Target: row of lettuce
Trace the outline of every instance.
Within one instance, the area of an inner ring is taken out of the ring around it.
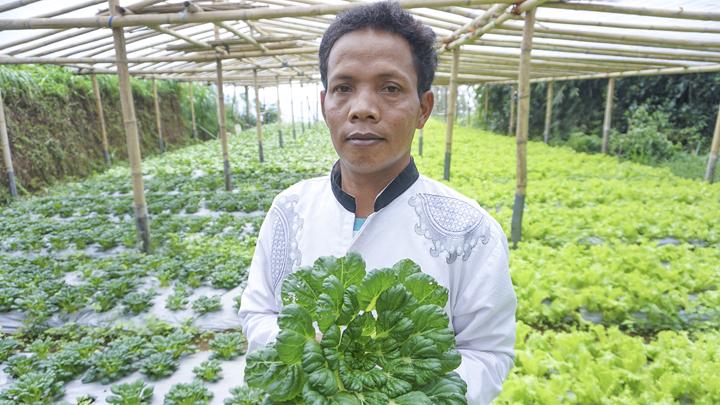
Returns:
[[[664,170],[532,143],[529,147],[529,181],[523,240],[511,254],[511,273],[518,297],[517,360],[498,403],[566,402],[571,403],[627,403],[720,402],[719,374],[711,365],[720,362],[718,350],[720,259],[718,220],[719,187],[681,179]],[[19,333],[2,341],[7,353],[3,366],[11,376],[22,353],[31,352],[48,340],[54,345],[46,353],[61,353],[65,343],[82,341],[71,326],[48,328],[45,321],[56,314],[69,315],[86,307],[98,312],[118,306],[144,311],[143,304],[153,297],[143,296],[138,279],[150,277],[174,290],[172,305],[191,309],[187,293],[206,285],[230,290],[243,284],[259,224],[275,193],[297,180],[327,172],[335,156],[324,129],[315,128],[282,149],[270,144],[266,162],[259,165],[252,133],[231,137],[234,192],[224,192],[219,146],[212,141],[150,159],[145,166],[154,255],[137,253],[126,168],[120,166],[85,181],[58,186],[46,195],[2,207],[0,267],[1,311],[29,314]],[[514,142],[509,138],[458,128],[450,185],[479,201],[505,227],[509,227],[514,189]],[[91,328],[87,334],[104,334],[97,348],[75,370],[78,379],[101,364],[113,364],[98,353],[124,357],[112,342],[142,336],[151,343],[153,335],[166,338],[179,331],[155,327],[149,331]],[[432,121],[424,132],[424,156],[414,156],[423,174],[441,179],[444,149],[444,126]],[[183,330],[198,347],[208,338],[188,325]],[[23,371],[48,374],[38,358]],[[169,355],[156,355],[152,359],[172,371]],[[68,284],[68,273],[80,274],[81,284]],[[133,389],[146,395],[149,388],[139,385]],[[49,381],[64,381],[56,374]]]

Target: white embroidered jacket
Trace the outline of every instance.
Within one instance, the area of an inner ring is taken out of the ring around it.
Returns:
[[[334,168],[332,175],[298,182],[277,196],[261,227],[250,269],[248,284],[242,296],[239,314],[251,352],[274,340],[278,332],[277,315],[281,308],[280,291],[284,277],[299,267],[310,266],[321,256],[344,256],[351,251],[359,253],[365,260],[367,270],[391,266],[402,259],[408,258],[419,264],[422,270],[433,277],[450,292],[446,309],[456,336],[457,349],[462,354],[462,362],[457,371],[468,384],[467,398],[470,404],[487,404],[498,395],[514,360],[516,298],[509,275],[507,240],[499,224],[474,201],[438,182],[418,174],[412,161],[405,170],[376,199],[375,212],[369,215],[359,232],[353,237],[354,213],[354,199],[340,190],[339,169]]]

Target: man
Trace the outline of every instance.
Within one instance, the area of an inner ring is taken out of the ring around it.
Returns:
[[[281,308],[280,289],[285,276],[300,267],[311,265],[320,256],[344,256],[351,251],[362,254],[368,270],[391,266],[401,259],[410,258],[450,292],[446,308],[462,359],[458,372],[468,385],[468,399],[471,404],[488,404],[500,391],[503,380],[513,365],[516,299],[509,276],[507,242],[501,227],[474,201],[435,181],[419,175],[410,153],[413,131],[423,127],[433,108],[433,94],[430,90],[437,62],[434,33],[393,2],[382,2],[355,8],[339,16],[325,33],[319,50],[321,77],[324,89],[321,94],[322,113],[339,157],[329,176],[304,181],[292,186],[277,196],[260,230],[247,286],[242,297],[240,315],[250,351],[273,341],[278,332],[277,315]]]

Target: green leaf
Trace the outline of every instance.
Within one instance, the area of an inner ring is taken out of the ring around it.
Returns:
[[[368,273],[363,280],[357,294],[359,305],[365,312],[369,312],[375,309],[376,301],[383,292],[397,283],[397,276],[393,269],[385,268],[387,269],[379,269]]]
[[[422,390],[435,405],[459,405],[467,403],[465,395],[466,389],[466,383],[457,373],[453,372],[438,378],[438,379],[422,388]]]
[[[273,345],[269,345],[267,348],[256,351],[248,355],[246,361],[245,376],[245,380],[248,386],[255,388],[261,388],[270,395],[273,400],[283,401],[292,399],[301,393],[305,382],[304,374],[302,371],[302,367],[299,363],[288,365],[279,360],[278,354]]]
[[[303,355],[303,348],[307,340],[315,340],[315,333],[310,316],[300,305],[292,304],[283,308],[279,316],[278,321],[281,331],[277,337],[276,349],[280,359],[287,364],[299,363]]]

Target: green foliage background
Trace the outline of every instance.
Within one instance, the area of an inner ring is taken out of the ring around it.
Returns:
[[[52,66],[0,66],[0,89],[3,99],[16,179],[20,193],[38,191],[64,177],[83,177],[104,168],[100,131],[90,76],[80,76],[65,68]],[[188,84],[159,80],[158,84],[164,141],[170,150],[193,142]],[[123,127],[117,77],[109,75],[98,75],[110,150],[113,162],[127,159],[125,133]],[[160,149],[156,129],[151,81],[133,79],[132,88],[143,157],[159,153]],[[218,129],[216,114],[216,93],[214,87],[194,85],[194,95],[197,124],[205,130],[198,129],[198,136],[202,141],[215,137]],[[9,198],[3,161],[3,174],[0,178],[0,203]],[[233,111],[227,111],[229,125],[233,125],[236,119]]]
[[[642,106],[652,113],[658,111],[666,115],[669,126],[665,135],[672,141],[682,146],[688,151],[696,149],[700,140],[703,152],[709,148],[720,99],[720,74],[696,74],[622,78],[616,80],[615,101],[612,120],[612,128],[621,133],[625,133],[631,124],[632,113]],[[572,132],[580,132],[597,136],[601,135],[607,84],[606,78],[597,80],[565,81],[554,83],[552,135],[566,141]],[[510,86],[489,86],[489,107],[487,129],[504,134],[508,129]],[[530,124],[530,138],[541,139],[543,133],[547,83],[532,84]],[[482,123],[483,87],[478,85],[476,92],[477,118]]]

